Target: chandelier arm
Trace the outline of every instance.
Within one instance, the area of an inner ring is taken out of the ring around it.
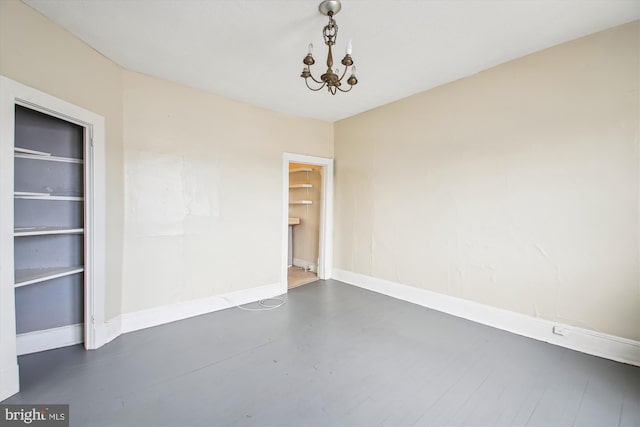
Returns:
[[[319,84],[322,84],[323,85],[327,83],[320,80],[317,80],[311,73],[309,77],[315,82]]]
[[[339,79],[340,83],[342,80],[345,76],[347,72],[348,68],[348,66],[345,66],[344,70],[342,74]]]
[[[319,87],[315,89],[310,86],[308,82],[308,79],[305,78],[305,83],[308,88],[313,91],[318,91],[324,88],[325,86],[324,82],[320,87]]]
[[[353,85],[350,85],[349,88],[350,89],[344,90],[339,87],[336,88],[342,92],[347,92],[351,91],[351,90],[353,87]]]

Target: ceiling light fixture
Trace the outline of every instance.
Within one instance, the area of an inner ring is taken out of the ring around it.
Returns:
[[[328,46],[327,67],[326,73],[320,76],[320,80],[316,79],[311,73],[310,66],[316,63],[312,55],[313,51],[313,44],[309,43],[309,50],[303,61],[305,65],[301,74],[308,88],[313,91],[318,91],[326,87],[331,94],[335,95],[337,91],[346,92],[350,91],[358,82],[355,75],[356,69],[351,56],[352,50],[352,44],[350,39],[348,42],[345,55],[341,62],[344,67],[342,74],[338,68],[333,69],[333,62],[332,47],[335,43],[338,31],[338,27],[333,17],[341,10],[341,4],[339,0],[325,0],[320,3],[319,8],[320,13],[329,17],[329,21],[323,30],[324,43]],[[341,88],[342,81],[349,69],[351,66],[351,74],[346,81],[350,87],[346,90]],[[313,88],[309,83],[309,78],[321,86]]]

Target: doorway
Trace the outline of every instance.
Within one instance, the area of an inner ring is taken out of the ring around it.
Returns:
[[[0,401],[19,391],[18,355],[84,342],[86,350],[98,348],[105,343],[104,324],[105,267],[104,246],[105,238],[104,117],[0,75]],[[64,303],[71,303],[75,308],[72,313],[65,309]],[[53,308],[57,309],[56,316],[50,316]],[[58,297],[55,302],[46,295]],[[36,311],[39,306],[46,315]]]
[[[287,281],[289,289],[317,280],[317,273],[319,242],[319,232],[322,186],[323,167],[309,164],[289,162],[289,205],[288,222],[289,226],[288,239],[288,266]]]
[[[293,287],[319,279],[327,279],[331,277],[332,256],[333,202],[333,159],[288,153],[283,154],[283,222],[282,283],[284,292]]]

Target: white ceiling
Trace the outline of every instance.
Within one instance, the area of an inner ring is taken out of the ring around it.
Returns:
[[[314,42],[316,63],[312,70],[317,75],[322,74],[327,55],[320,31],[328,19],[317,11],[319,0],[23,0],[112,60],[128,69],[156,76],[279,112],[333,121],[353,115],[557,44],[640,18],[640,0],[342,0],[342,11],[335,17],[339,27],[336,60],[341,60],[347,40],[353,39],[353,57],[358,69],[359,84],[349,93],[332,96],[325,91],[311,93],[299,76],[308,43]]]

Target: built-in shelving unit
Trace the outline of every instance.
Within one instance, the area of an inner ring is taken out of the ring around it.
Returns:
[[[20,391],[20,378],[39,376],[38,369],[17,356],[83,343],[86,349],[97,349],[115,336],[108,334],[105,319],[105,273],[106,206],[105,118],[98,114],[4,76],[0,75],[0,312],[0,402]]]
[[[290,184],[289,187],[290,190],[297,189],[309,189],[313,188],[313,184],[306,182],[308,183],[302,183]],[[297,167],[289,170],[290,174],[302,172],[313,172],[313,168],[309,167]],[[292,205],[311,205],[313,202],[310,200],[303,200],[291,201],[290,199],[289,204]]]
[[[13,233],[16,330],[17,335],[81,324],[84,320],[84,235],[85,231],[84,180],[84,127],[22,106],[15,106],[14,175],[14,192],[13,196],[14,216]]]

